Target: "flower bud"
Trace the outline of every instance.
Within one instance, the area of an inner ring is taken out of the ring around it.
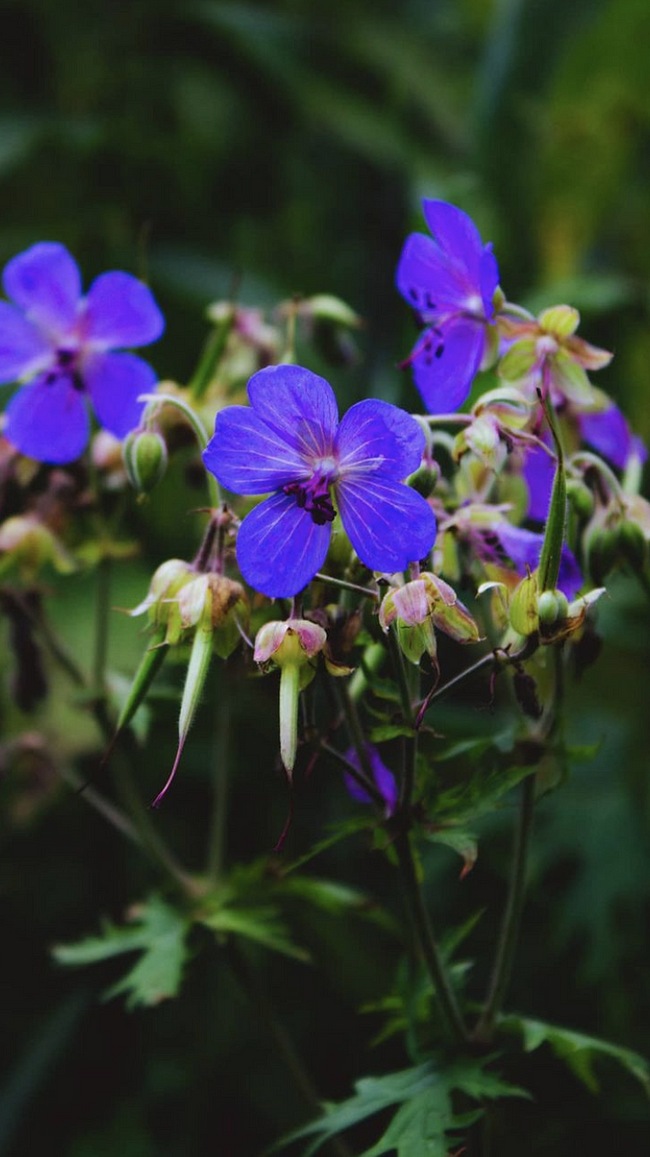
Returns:
[[[440,476],[440,471],[438,465],[432,459],[429,463],[425,462],[412,474],[406,480],[406,484],[426,499],[431,495]]]
[[[271,661],[281,668],[279,709],[280,713],[280,742],[281,756],[287,775],[291,778],[297,751],[298,706],[300,691],[313,679],[314,671],[312,660],[325,646],[327,639],[325,631],[317,624],[299,619],[292,619],[285,622],[269,622],[258,631],[255,642],[254,659],[261,664]]]
[[[538,585],[536,573],[529,575],[519,583],[512,596],[510,604],[510,621],[513,628],[517,633],[526,637],[535,633],[539,626],[538,603]]]
[[[443,580],[429,572],[424,572],[419,578],[389,591],[382,601],[379,616],[381,627],[387,632],[391,624],[395,621],[401,649],[410,661],[417,665],[425,651],[435,663],[437,648],[435,634],[436,627],[460,643],[477,642],[480,638],[477,625],[469,612],[458,599],[454,590]]]
[[[594,583],[601,585],[605,577],[610,571],[616,562],[618,543],[618,532],[614,528],[600,525],[594,528],[589,534],[585,545],[588,565],[590,574]]]
[[[591,517],[594,511],[594,498],[590,489],[582,482],[573,479],[567,481],[567,497],[570,504],[576,515],[585,521]]]
[[[647,558],[647,543],[641,527],[636,522],[626,521],[619,526],[617,534],[617,545],[621,556],[634,571],[643,571]]]
[[[129,434],[124,442],[123,451],[124,464],[130,483],[139,494],[147,493],[154,488],[164,475],[166,469],[168,457],[166,443],[158,431],[146,429],[136,429]]]
[[[553,591],[547,590],[540,595],[537,602],[537,611],[540,624],[543,628],[552,626],[566,619],[568,614],[569,608],[568,600],[562,591],[557,590]]]
[[[61,573],[69,573],[74,570],[75,564],[55,535],[33,514],[11,516],[0,527],[0,575],[4,575],[15,567],[27,581],[31,581],[45,564],[50,564]]]

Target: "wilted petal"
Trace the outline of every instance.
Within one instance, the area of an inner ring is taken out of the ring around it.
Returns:
[[[404,298],[414,309],[424,313],[435,311],[444,313],[453,310],[461,309],[476,290],[466,270],[458,263],[447,256],[431,238],[423,234],[416,233],[410,235],[405,242],[398,264],[396,275],[397,288]]]
[[[436,522],[431,506],[418,494],[406,486],[377,474],[371,479],[344,479],[337,487],[337,498],[343,525],[360,559],[369,569],[385,573],[403,572],[410,563],[425,557],[433,547],[436,535]]]
[[[309,512],[298,507],[294,497],[280,493],[264,501],[246,516],[238,533],[237,556],[242,575],[252,588],[270,597],[289,597],[301,591],[321,567],[327,554],[331,529],[329,524],[319,525],[314,522]]]
[[[415,383],[421,394],[428,412],[433,414],[453,411],[463,403],[467,397],[481,361],[485,344],[484,322],[461,318],[447,324],[440,335],[430,330],[431,344],[427,349],[427,342],[420,339],[411,361]]]
[[[141,394],[151,392],[157,381],[157,375],[150,365],[135,355],[124,353],[95,354],[85,362],[83,373],[84,382],[88,389],[100,424],[121,439],[139,424],[144,405],[136,400]]]
[[[419,579],[407,583],[402,587],[395,589],[393,596],[394,607],[398,617],[406,625],[413,626],[421,624],[428,616],[430,609],[425,580]]]
[[[577,406],[593,408],[595,402],[594,393],[590,382],[583,368],[574,361],[562,348],[551,360],[551,376],[553,384],[560,393]]]
[[[255,413],[301,456],[309,458],[327,456],[331,454],[338,421],[338,409],[332,388],[326,380],[306,369],[296,365],[268,366],[254,375],[248,383],[248,395]]]
[[[164,329],[164,319],[149,288],[142,282],[128,273],[115,271],[101,274],[92,284],[86,298],[85,333],[89,344],[95,349],[104,350],[126,347],[137,347],[158,340]]]
[[[72,461],[80,456],[87,443],[89,435],[89,419],[83,395],[74,387],[70,378],[66,376],[51,382],[41,378],[19,390],[11,399],[6,410],[5,437],[24,455],[48,464],[62,464]]]
[[[582,439],[620,469],[624,469],[632,447],[632,435],[628,424],[620,409],[615,405],[611,405],[607,410],[591,414],[583,414],[579,416],[579,423]]]
[[[351,473],[380,470],[383,475],[401,480],[416,470],[420,465],[425,446],[424,432],[418,422],[404,411],[386,402],[375,400],[367,400],[356,404],[346,413],[341,422],[336,439],[337,455],[342,472]]]
[[[51,242],[42,242],[34,245],[11,260],[4,269],[3,283],[6,294],[17,305],[39,326],[56,335],[63,335],[73,327],[77,314],[77,309],[81,293],[81,276],[75,260],[63,245]]]
[[[280,489],[287,483],[306,477],[307,472],[304,460],[294,446],[289,444],[285,436],[260,419],[252,408],[243,406],[230,406],[217,413],[214,435],[203,454],[204,464],[218,479],[221,484],[234,493],[249,494],[263,494]]]

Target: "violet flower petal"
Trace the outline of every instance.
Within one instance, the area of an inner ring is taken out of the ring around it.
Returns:
[[[375,400],[365,400],[351,407],[343,417],[336,438],[337,457],[342,474],[381,471],[382,475],[400,480],[417,470],[420,465],[425,446],[424,432],[418,422],[404,411],[386,402]]]
[[[403,572],[410,563],[424,558],[433,547],[436,536],[436,520],[432,510],[424,498],[406,486],[377,473],[371,480],[366,476],[344,478],[337,484],[336,491],[339,510],[345,529],[361,561],[371,570],[386,573]]]
[[[11,399],[6,410],[5,437],[24,455],[48,464],[64,464],[74,460],[81,455],[88,440],[90,427],[87,409],[82,392],[74,387],[72,380],[67,374],[51,382],[44,376],[21,388]]]
[[[493,320],[495,313],[493,299],[499,283],[499,272],[497,260],[492,250],[492,245],[488,242],[481,257],[479,267],[479,282],[485,317],[489,320]]]
[[[114,271],[102,274],[93,281],[86,298],[85,315],[85,339],[92,348],[98,350],[108,350],[123,347],[137,347],[157,340],[164,331],[164,319],[148,286],[133,276],[124,272]]]
[[[256,495],[278,490],[288,483],[305,477],[309,472],[304,460],[295,448],[287,443],[286,437],[260,419],[250,406],[228,406],[217,414],[214,434],[203,454],[204,464],[218,479],[223,486],[234,493]]]
[[[44,334],[17,309],[4,301],[0,301],[0,384],[11,383],[22,377],[46,368],[49,363],[53,361],[54,351]]]
[[[27,314],[28,318],[47,331],[59,337],[65,335],[75,324],[81,292],[81,277],[79,269],[73,257],[62,244],[51,242],[39,242],[14,258],[4,267],[3,284],[7,296]]]
[[[498,537],[504,549],[519,573],[524,575],[528,566],[531,571],[537,569],[544,539],[543,534],[502,522],[495,526],[493,531]],[[563,545],[557,586],[570,600],[575,597],[583,583],[582,575],[575,557],[568,547]]]
[[[289,597],[303,589],[324,563],[330,539],[331,527],[329,523],[321,525],[314,522],[309,511],[299,508],[294,496],[278,493],[265,500],[248,514],[241,525],[237,539],[237,558],[242,575],[248,584],[256,590],[270,597]]]
[[[396,275],[397,288],[408,303],[421,313],[434,312],[444,314],[462,309],[474,291],[471,279],[462,265],[448,257],[430,237],[415,232],[406,239],[399,260]]]
[[[579,415],[579,423],[582,439],[606,458],[618,469],[624,469],[632,447],[632,436],[628,423],[618,406],[612,404],[609,408],[601,412],[591,414],[585,413]]]
[[[85,361],[83,373],[84,382],[90,394],[99,423],[111,433],[121,439],[139,424],[144,404],[137,401],[138,397],[153,390],[157,381],[157,375],[151,366],[138,356],[128,353],[106,353],[93,355]]]
[[[392,773],[384,764],[377,749],[371,744],[366,744],[365,749],[370,767],[376,786],[385,802],[387,816],[393,814],[397,805],[398,795],[397,783]],[[346,788],[351,796],[358,801],[364,803],[372,803],[371,797],[367,793],[350,774],[346,772],[344,778]],[[345,754],[347,761],[360,771],[361,767],[357,753],[354,748],[350,748]]]
[[[424,199],[422,205],[424,216],[428,227],[447,258],[462,264],[473,281],[477,281],[480,261],[484,246],[479,233],[473,221],[464,211],[445,201]]]
[[[326,380],[300,366],[286,364],[266,367],[255,374],[248,383],[248,397],[257,416],[274,429],[283,441],[307,460],[331,455],[338,421],[338,408],[333,390]]]
[[[556,467],[556,463],[552,457],[539,447],[531,446],[526,452],[523,468],[523,477],[528,490],[529,500],[527,516],[534,521],[545,522],[549,511],[550,499]]]
[[[414,379],[429,413],[434,414],[454,411],[466,400],[473,380],[479,368],[485,346],[485,330],[483,322],[468,318],[461,318],[448,323],[440,337],[432,333],[433,348],[427,352],[422,336],[418,341],[412,361]],[[443,349],[436,357],[436,349]]]

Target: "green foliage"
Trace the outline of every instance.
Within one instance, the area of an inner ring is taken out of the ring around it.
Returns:
[[[503,1030],[520,1034],[526,1051],[530,1053],[544,1044],[548,1044],[559,1060],[563,1061],[593,1094],[599,1092],[599,1083],[594,1070],[595,1062],[606,1058],[612,1060],[641,1083],[647,1094],[650,1095],[650,1065],[646,1059],[633,1051],[585,1034],[541,1021],[514,1015],[510,1015],[502,1019],[500,1026]]]
[[[336,1105],[327,1105],[323,1117],[284,1138],[280,1145],[315,1135],[314,1139],[303,1152],[303,1157],[312,1157],[325,1142],[374,1115],[394,1106],[399,1106],[382,1137],[363,1153],[361,1157],[378,1157],[382,1154],[396,1151],[399,1157],[446,1157],[454,1138],[450,1135],[480,1116],[480,1111],[460,1117],[453,1109],[452,1095],[455,1091],[477,1101],[513,1096],[519,1097],[528,1095],[525,1091],[506,1082],[486,1067],[488,1062],[465,1059],[442,1069],[434,1060],[380,1077],[366,1077],[355,1082],[355,1094],[347,1100]]]
[[[105,1000],[125,993],[128,1007],[151,1006],[178,994],[188,952],[186,942],[190,924],[185,917],[155,894],[145,902],[132,908],[128,917],[134,927],[122,928],[107,923],[99,936],[83,938],[80,942],[53,947],[53,956],[58,963],[75,967],[104,961],[116,956],[137,951],[140,955],[137,962],[126,975],[105,993]]]

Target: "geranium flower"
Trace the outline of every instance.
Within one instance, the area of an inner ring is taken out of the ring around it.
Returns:
[[[453,411],[464,402],[487,350],[494,316],[493,300],[499,277],[497,263],[490,244],[484,245],[472,220],[461,210],[442,201],[423,200],[424,216],[434,238],[416,232],[407,238],[398,265],[396,278],[398,290],[415,310],[426,328],[405,364],[412,366],[415,383],[430,413]]]
[[[121,439],[138,423],[142,407],[137,401],[138,395],[150,391],[157,379],[153,368],[134,354],[114,351],[120,347],[138,347],[158,339],[165,323],[149,289],[135,277],[123,272],[108,272],[97,277],[83,298],[79,268],[67,248],[57,243],[41,242],[15,257],[5,267],[2,284],[11,303],[0,300],[0,385],[21,379],[29,382],[12,397],[6,411],[5,437],[23,454],[46,463],[63,464],[80,456],[89,439],[90,425],[87,401],[91,402],[101,426]]]
[[[426,500],[400,481],[420,467],[425,438],[419,425],[410,415],[383,401],[365,400],[352,407],[338,425],[337,401],[328,382],[309,371],[293,364],[263,368],[247,384],[251,407],[232,406],[218,412],[215,433],[203,456],[206,467],[232,492],[251,495],[275,492],[246,516],[238,533],[237,556],[242,575],[254,589],[271,597],[290,596],[302,590],[324,563],[337,510],[359,559],[372,570],[388,573],[401,571],[430,552],[436,537],[436,520]]]
[[[368,742],[365,746],[365,752],[370,770],[376,787],[384,800],[386,816],[391,816],[396,810],[398,799],[398,790],[394,775],[383,762],[377,748]],[[356,800],[363,803],[372,803],[371,797],[349,772],[345,772],[344,779],[346,788],[350,795]],[[359,773],[363,770],[358,754],[354,748],[350,748],[345,754],[345,758]]]

